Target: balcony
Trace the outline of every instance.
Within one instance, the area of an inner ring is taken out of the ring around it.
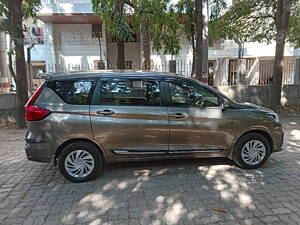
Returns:
[[[98,24],[102,22],[94,14],[92,10],[92,5],[90,0],[42,0],[42,6],[38,13],[38,18],[45,23],[62,24]]]
[[[92,5],[90,0],[41,0],[42,6],[38,13],[39,15],[48,14],[68,14],[87,13],[93,13],[92,9]]]

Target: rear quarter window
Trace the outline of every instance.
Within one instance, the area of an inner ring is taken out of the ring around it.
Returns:
[[[93,96],[94,88],[95,90],[96,79],[81,79],[79,80],[64,80],[52,81],[47,84],[47,87],[54,91],[63,101],[69,104],[82,105],[86,105],[90,104]]]

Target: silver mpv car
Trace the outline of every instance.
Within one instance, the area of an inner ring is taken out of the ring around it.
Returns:
[[[237,166],[247,169],[253,169],[262,166],[273,152],[281,151],[283,139],[283,131],[277,115],[269,109],[246,103],[239,103],[228,98],[209,86],[195,80],[174,75],[150,72],[114,71],[97,71],[91,72],[44,75],[45,82],[34,94],[26,105],[27,130],[25,151],[29,160],[50,163],[58,166],[62,174],[68,179],[74,182],[79,182],[91,180],[97,177],[103,169],[105,162],[119,161],[199,157],[197,158],[218,157],[227,157],[233,160]]]

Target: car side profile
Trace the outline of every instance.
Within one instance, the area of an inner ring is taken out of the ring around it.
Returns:
[[[63,74],[43,74],[46,80],[34,94],[25,106],[27,126],[25,151],[29,160],[56,164],[64,177],[74,182],[88,181],[96,178],[101,172],[106,162],[151,160],[173,158],[193,158],[226,157],[233,160],[237,166],[246,169],[253,169],[258,168],[264,164],[272,153],[282,151],[283,133],[277,114],[268,109],[248,103],[239,103],[230,99],[212,88],[196,80],[175,75],[145,71],[94,71]]]

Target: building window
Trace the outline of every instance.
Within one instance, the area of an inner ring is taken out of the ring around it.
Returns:
[[[32,61],[31,64],[31,74],[30,81],[32,82],[32,86],[33,90],[35,90],[42,84],[44,80],[39,78],[38,78],[37,74],[41,72],[46,72],[46,65],[45,61]],[[28,64],[27,65],[28,67]]]
[[[216,61],[214,60],[209,60],[208,63],[208,85],[213,86],[214,86],[214,77],[215,73]]]
[[[297,83],[296,78],[297,71],[298,67],[300,70],[300,65],[298,64],[297,66],[297,60],[300,60],[293,57],[285,57],[284,61],[283,70],[283,83],[286,84],[295,84]]]
[[[237,83],[237,79],[238,65],[238,61],[236,60],[229,60],[229,70],[228,81],[228,85],[236,85]]]
[[[132,69],[132,61],[125,61],[125,69]]]
[[[248,73],[251,69],[256,59],[254,58],[247,58],[246,61],[246,70]]]
[[[264,60],[260,60],[259,69],[259,85],[271,85],[273,82],[273,71],[274,61],[272,58],[271,60],[267,59],[268,60],[262,59]]]
[[[229,62],[229,68],[228,81],[228,85],[247,84],[246,81],[245,75],[248,74],[252,67],[255,61],[255,58],[248,58],[246,59],[238,60],[236,59],[231,59]],[[239,63],[243,63],[245,62],[245,70],[243,73],[239,74],[239,66],[242,68],[243,65],[239,65]],[[243,60],[243,62],[241,61]]]
[[[92,37],[95,38],[102,38],[102,24],[92,24]]]

